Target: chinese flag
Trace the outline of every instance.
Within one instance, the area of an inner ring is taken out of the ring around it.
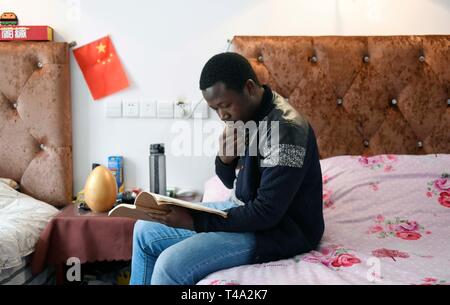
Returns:
[[[119,59],[109,36],[105,37],[74,50],[74,55],[81,69],[94,100],[96,100],[112,94],[128,87],[129,83],[121,63]]]

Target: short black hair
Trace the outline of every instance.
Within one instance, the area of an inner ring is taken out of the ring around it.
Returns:
[[[222,82],[226,85],[227,89],[232,89],[241,93],[248,79],[252,79],[256,84],[260,85],[256,74],[248,60],[240,54],[229,52],[225,53],[221,53],[214,56],[206,63],[201,73],[200,82],[200,90],[204,90],[214,85],[218,82]]]

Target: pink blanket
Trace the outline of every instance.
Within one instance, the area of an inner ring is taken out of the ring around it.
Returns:
[[[326,228],[321,247],[316,251],[269,263],[242,266],[220,271],[209,275],[198,283],[202,285],[229,284],[421,284],[429,285],[450,284],[450,154],[421,156],[385,155],[371,157],[343,156],[322,160],[324,211]]]

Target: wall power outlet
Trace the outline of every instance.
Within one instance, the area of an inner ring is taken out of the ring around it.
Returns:
[[[122,105],[123,111],[123,117],[138,117],[139,115],[139,102],[137,101],[123,101]]]

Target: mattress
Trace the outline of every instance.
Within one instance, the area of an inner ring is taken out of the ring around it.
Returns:
[[[36,275],[32,275],[30,264],[30,256],[26,256],[28,257],[23,258],[20,265],[9,269],[4,269],[0,271],[0,285],[51,285],[55,283],[55,270],[48,268],[42,272]]]
[[[305,284],[380,284],[427,285],[450,284],[450,155],[446,154],[420,155],[381,155],[369,157],[357,156],[340,156],[322,160],[324,212],[326,228],[320,247],[316,250],[287,259],[261,264],[247,265],[219,271],[209,275],[196,284],[202,285]]]

